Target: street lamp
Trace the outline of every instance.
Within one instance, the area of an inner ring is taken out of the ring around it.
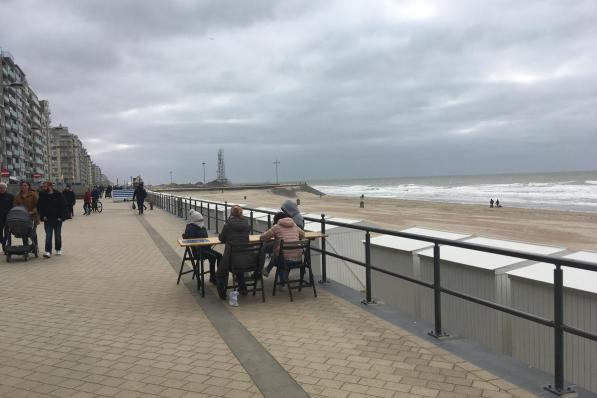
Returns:
[[[170,184],[171,186],[173,182],[172,177],[173,171],[171,171],[169,172],[170,176]]]
[[[206,182],[206,177],[205,170],[206,162],[204,161],[202,162],[203,168],[203,183],[205,186]]]
[[[280,163],[277,158],[275,162],[272,162],[275,164],[276,178],[276,185],[278,185],[279,184],[278,179],[278,166]]]

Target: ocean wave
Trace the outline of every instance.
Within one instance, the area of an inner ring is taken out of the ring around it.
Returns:
[[[591,180],[587,180],[586,179],[585,184],[592,185],[597,185],[597,181]]]
[[[597,180],[592,184],[574,183],[570,181],[548,183],[516,183],[445,186],[437,186],[420,184],[372,185],[363,184],[355,185],[315,185],[315,188],[327,194],[333,195],[358,197],[362,195],[366,197],[393,198],[444,202],[486,204],[491,198],[498,199],[504,206],[553,209],[560,210],[597,211]]]

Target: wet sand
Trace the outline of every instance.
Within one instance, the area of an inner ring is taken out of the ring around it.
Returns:
[[[365,198],[365,208],[359,208],[360,199],[335,196],[320,196],[309,192],[299,191],[264,189],[260,190],[209,191],[194,192],[190,191],[174,193],[175,195],[244,204],[251,207],[267,207],[278,208],[287,197],[298,197],[301,201],[300,209],[304,213],[325,213],[327,217],[334,216],[368,221],[380,226],[399,230],[415,226],[481,236],[561,247],[573,250],[588,250],[597,251],[597,213],[586,213],[502,207],[490,209],[488,205],[472,205],[418,201],[387,198]]]

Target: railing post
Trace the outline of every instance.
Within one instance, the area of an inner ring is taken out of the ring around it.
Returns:
[[[437,338],[447,337],[448,335],[443,332],[441,323],[442,319],[441,314],[441,289],[440,266],[440,247],[438,243],[435,243],[433,252],[434,254],[434,266],[433,270],[434,286],[434,330],[430,331],[429,334],[430,335]]]
[[[203,208],[203,201],[200,201],[200,211],[203,216],[204,209]]]
[[[228,218],[228,206],[227,201],[225,201],[224,210],[224,220],[227,220]]]
[[[564,319],[563,284],[563,271],[560,264],[555,264],[554,275],[554,385],[548,385],[545,389],[559,396],[570,394],[576,393],[571,387],[564,387]]]
[[[251,210],[250,213],[250,228],[251,234],[254,234],[254,217],[253,210]]]
[[[218,205],[216,202],[215,207],[215,212],[214,210],[215,218],[215,232],[217,233],[219,232],[218,213]]]
[[[326,237],[322,235],[321,241],[321,280],[318,282],[322,284],[329,283],[327,280],[326,257]],[[325,235],[325,214],[321,214],[321,234]]]
[[[269,230],[272,226],[271,214],[269,212],[268,214],[268,228]]]
[[[361,302],[364,304],[376,304],[372,301],[371,282],[371,263],[370,240],[370,232],[366,230],[365,239],[365,263],[366,269],[365,267],[366,277],[366,299]]]
[[[210,204],[208,201],[207,206],[207,229],[209,230],[211,229],[210,216]]]

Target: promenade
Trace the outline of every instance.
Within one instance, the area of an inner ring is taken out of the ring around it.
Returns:
[[[218,299],[212,290],[203,300],[196,292],[196,285],[187,274],[184,284],[176,285],[177,272],[183,252],[175,243],[184,229],[184,220],[157,209],[140,217],[126,204],[114,204],[105,199],[103,213],[86,217],[78,215],[63,226],[63,256],[10,263],[0,259],[0,397],[332,397],[349,398],[372,397],[532,397],[530,393],[322,289],[315,299],[310,289],[296,295],[291,304],[285,291],[272,298],[269,280],[265,303],[257,296],[240,297],[240,307],[232,308]],[[39,228],[40,242],[45,236]]]

